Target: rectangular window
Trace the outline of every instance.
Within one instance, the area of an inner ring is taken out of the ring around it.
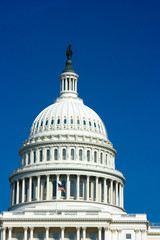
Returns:
[[[131,239],[131,234],[126,234],[126,239]]]
[[[40,162],[44,161],[43,160],[43,153],[41,149],[40,151]]]
[[[47,149],[47,161],[50,161],[50,151],[51,150]]]
[[[30,164],[30,153],[28,153],[28,164]]]
[[[34,163],[36,163],[36,151],[34,151]]]

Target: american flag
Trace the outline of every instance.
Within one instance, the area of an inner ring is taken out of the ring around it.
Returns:
[[[60,184],[58,182],[58,190],[59,190],[65,193],[66,191],[64,187]]]

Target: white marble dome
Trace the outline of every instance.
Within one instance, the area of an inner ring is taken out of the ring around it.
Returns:
[[[102,139],[106,139],[107,135],[105,127],[102,121],[98,115],[91,109],[85,105],[84,105],[82,100],[78,98],[61,98],[61,97],[56,99],[55,103],[51,105],[46,108],[37,116],[32,125],[30,134],[30,138],[45,135],[52,135],[61,134],[62,130],[64,134],[73,134],[96,137]]]

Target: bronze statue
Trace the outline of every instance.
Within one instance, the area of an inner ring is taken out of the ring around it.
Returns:
[[[71,47],[71,45],[69,45],[66,52],[67,60],[71,59],[73,54]]]

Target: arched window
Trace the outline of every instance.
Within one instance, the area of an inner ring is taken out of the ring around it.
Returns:
[[[64,180],[62,180],[61,185],[62,185],[65,190],[66,188],[66,181]],[[61,196],[64,197],[66,196],[64,195],[66,195],[64,191],[61,191]]]
[[[102,165],[103,161],[103,153],[101,153],[100,156],[100,162]]]
[[[65,160],[66,160],[66,149],[63,149],[62,152],[62,159]]]
[[[81,120],[77,119],[77,123],[79,126],[80,122],[80,121]]]
[[[40,162],[44,161],[43,160],[43,152],[44,151],[40,150]]]
[[[50,151],[51,150],[47,149],[47,161],[50,161]]]
[[[64,124],[66,124],[67,123],[67,119],[65,118],[64,120]]]
[[[94,161],[96,164],[97,160],[97,153],[98,152],[94,151]]]
[[[69,78],[67,78],[67,86],[68,84],[67,90],[69,90]]]
[[[58,119],[57,122],[57,124],[60,124],[60,119]]]
[[[74,160],[74,149],[71,149],[71,160]]]
[[[75,193],[74,195],[75,190],[74,192],[75,187],[75,183],[74,180],[71,180],[70,185],[70,196],[73,197],[74,197]]]
[[[90,161],[90,150],[87,150],[87,161]]]
[[[54,159],[57,160],[58,160],[58,149],[55,149],[54,152]]]
[[[82,149],[80,149],[79,152],[79,160],[82,161]]]
[[[71,117],[71,124],[73,124],[73,119]]]
[[[84,119],[83,121],[83,125],[86,125],[86,121]]]
[[[91,121],[89,121],[89,125],[91,128]]]
[[[51,125],[55,124],[54,123],[54,119],[51,120]]]
[[[48,125],[48,121],[47,119],[45,125],[47,126]]]
[[[57,185],[56,181],[53,181],[53,197],[56,197],[56,191]]]
[[[43,120],[41,123],[41,128],[43,125]]]

